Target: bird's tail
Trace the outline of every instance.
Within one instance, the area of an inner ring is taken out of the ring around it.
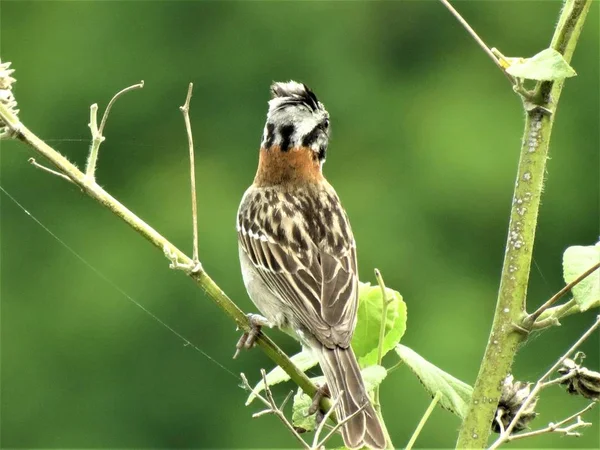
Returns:
[[[345,445],[352,450],[366,446],[373,449],[386,449],[386,439],[380,422],[370,401],[363,382],[358,363],[351,347],[330,349],[323,346],[318,351],[320,365],[323,371],[332,399],[337,399],[343,390],[341,398],[336,409],[337,420],[342,421],[363,407],[361,411],[352,417],[342,428],[342,434]]]

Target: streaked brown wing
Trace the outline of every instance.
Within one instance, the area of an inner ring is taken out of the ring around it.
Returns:
[[[336,246],[328,246],[325,239],[318,245],[307,231],[297,228],[283,239],[280,231],[269,222],[271,216],[252,213],[252,201],[250,206],[245,208],[241,206],[238,219],[238,234],[240,245],[256,268],[260,277],[268,288],[280,298],[283,304],[289,307],[297,321],[327,347],[339,346],[346,347],[350,344],[356,318],[358,287],[355,247],[351,232],[345,233],[352,241],[342,243],[338,240]],[[327,228],[326,232],[336,232]],[[283,240],[286,245],[278,244]],[[338,215],[345,218],[345,214]]]

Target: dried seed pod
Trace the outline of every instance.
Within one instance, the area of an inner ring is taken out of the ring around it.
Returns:
[[[600,373],[586,368],[581,365],[586,355],[582,352],[578,352],[572,360],[568,358],[563,361],[562,366],[558,371],[559,375],[571,377],[560,383],[567,387],[567,392],[574,395],[581,395],[586,398],[592,400],[596,400],[600,399]]]
[[[494,421],[492,423],[492,430],[498,434],[508,427],[525,401],[530,396],[531,388],[530,390],[531,383],[526,383],[518,381],[514,381],[514,377],[509,374],[503,382],[501,394]],[[538,399],[536,396],[527,406],[521,414],[514,427],[512,432],[517,432],[526,429],[528,425],[537,415],[535,408]]]
[[[12,91],[12,84],[17,80],[11,76],[14,70],[9,68],[11,64],[10,62],[6,62],[2,63],[0,60],[0,102],[14,114],[18,114],[17,104]],[[10,131],[4,122],[0,118],[0,139],[10,137]]]

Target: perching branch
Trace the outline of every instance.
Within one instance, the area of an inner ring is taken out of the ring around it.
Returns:
[[[497,448],[505,442],[518,438],[510,436],[512,432],[522,414],[527,408],[530,403],[537,397],[540,391],[552,385],[559,384],[576,375],[576,371],[558,378],[550,379],[550,376],[557,371],[564,361],[572,355],[575,351],[593,332],[597,330],[600,325],[600,314],[588,329],[567,351],[562,357],[558,359],[546,373],[538,380],[528,396],[518,410],[510,423],[490,448],[492,450]],[[552,431],[558,431],[557,428],[558,427],[570,421],[575,417],[581,414],[591,407],[591,406],[553,426],[556,428]],[[578,427],[586,425],[579,424]],[[550,428],[554,425],[550,424]]]
[[[10,131],[11,135],[28,145],[37,153],[44,157],[83,191],[87,195],[112,212],[158,249],[181,264],[192,268],[197,267],[193,260],[176,247],[154,229],[97,184],[94,179],[85,174],[58,152],[43,141],[24,125],[12,111],[0,102],[0,119]],[[201,267],[199,271],[187,270],[186,274],[207,293],[208,297],[230,318],[234,321],[239,328],[245,331],[250,331],[251,327],[245,314],[224,292]],[[307,376],[293,364],[284,352],[268,337],[261,333],[256,341],[258,345],[272,361],[279,365],[302,390],[312,397],[317,389]],[[328,399],[323,399],[321,405],[324,410],[329,410],[330,403]],[[109,109],[108,107],[98,131],[102,131]],[[88,172],[93,173],[89,163]]]
[[[487,442],[498,402],[483,402],[484,398],[499,399],[501,384],[509,372],[519,344],[526,339],[527,334],[522,332],[523,326],[522,322],[526,314],[526,298],[535,234],[548,153],[549,143],[557,105],[562,91],[563,80],[539,82],[532,96],[524,104],[526,119],[511,210],[509,227],[502,273],[492,328],[467,413],[461,427],[457,444],[457,448],[483,448]],[[562,55],[569,64],[580,34],[592,0],[566,0],[550,46]]]

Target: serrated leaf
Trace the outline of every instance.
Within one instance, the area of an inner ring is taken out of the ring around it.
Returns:
[[[312,403],[312,398],[303,392],[299,387],[294,397],[293,402],[292,424],[307,431],[313,431],[316,427],[316,420],[315,415],[308,415],[308,411]],[[384,367],[377,365],[373,365],[361,370],[361,374],[363,378],[366,388],[369,393],[378,386],[380,385],[387,375],[387,371]],[[321,376],[310,379],[318,386],[325,384],[325,378]]]
[[[302,391],[299,387],[297,392],[294,396],[293,402],[292,423],[294,427],[302,429],[306,431],[313,431],[316,427],[316,421],[315,414],[309,415],[308,411],[312,403],[312,399]]]
[[[318,360],[314,353],[303,349],[302,351],[290,358],[297,367],[304,372],[318,364]],[[266,375],[267,384],[270,386],[287,381],[291,378],[281,367],[277,366]],[[249,396],[246,402],[246,406],[250,404],[256,397],[256,394],[264,390],[264,384],[262,379],[255,387],[253,391]]]
[[[447,373],[433,364],[429,362],[411,349],[400,344],[395,347],[397,353],[405,364],[412,370],[428,392],[433,397],[438,390],[441,395],[439,403],[443,408],[455,414],[463,420],[473,391],[472,387]]]
[[[596,264],[600,263],[600,242],[595,245],[587,246],[571,246],[563,253],[563,271],[564,279],[567,284],[573,281],[586,271]],[[585,311],[591,308],[600,307],[600,273],[596,271],[572,288],[571,292],[581,311]]]
[[[352,341],[352,346],[361,367],[367,367],[377,363],[377,357],[383,305],[381,289],[379,286],[372,286],[368,283],[359,283],[359,303],[357,324]],[[406,329],[406,320],[407,316],[406,307],[399,292],[386,287],[386,296],[391,300],[387,310],[386,325],[382,350],[384,356],[398,344]]]
[[[552,48],[549,48],[542,51],[530,58],[516,60],[516,58],[508,58],[512,63],[506,70],[507,73],[515,77],[539,81],[554,81],[576,76],[575,70],[571,67],[560,53]]]

